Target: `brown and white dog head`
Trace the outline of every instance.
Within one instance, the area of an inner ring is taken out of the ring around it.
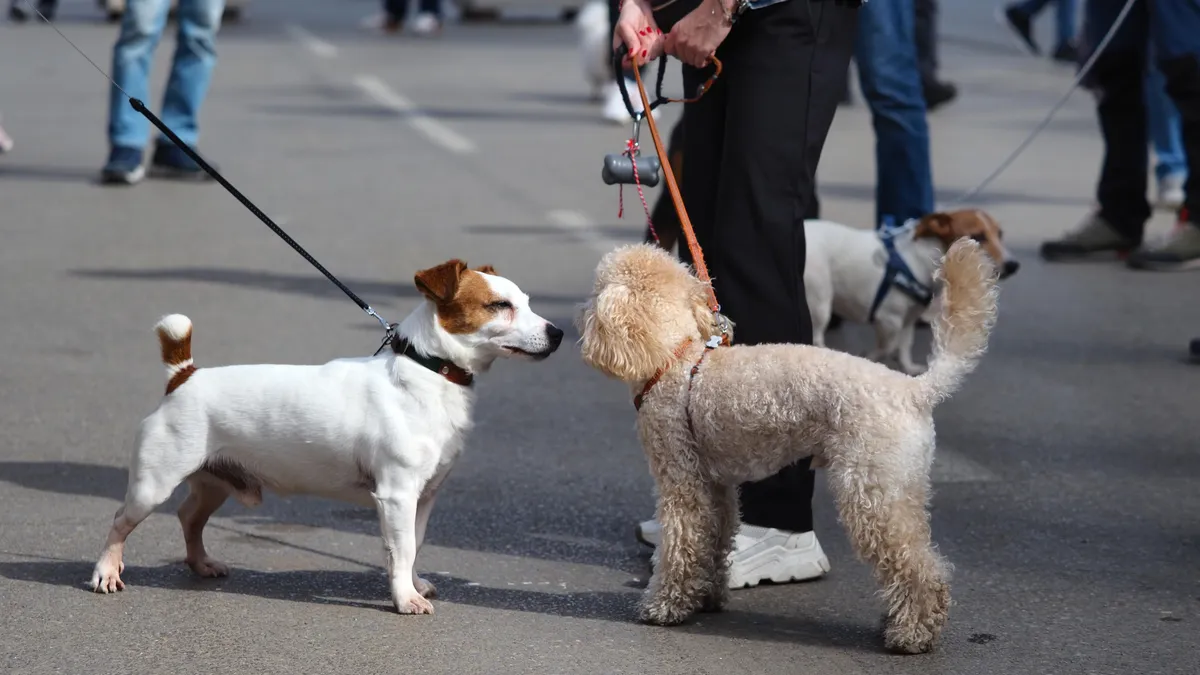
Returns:
[[[432,322],[432,338],[439,343],[448,358],[473,371],[484,371],[496,358],[517,357],[539,360],[544,359],[558,349],[564,332],[531,310],[528,297],[515,283],[501,276],[489,265],[471,269],[464,261],[453,259],[440,265],[417,272],[414,278],[416,287],[430,304],[436,320]]]
[[[947,250],[954,241],[965,237],[977,241],[993,261],[1001,279],[1012,275],[1019,269],[1020,263],[1008,251],[1002,243],[1003,233],[998,223],[990,214],[978,209],[966,209],[948,212],[935,212],[920,219],[913,232],[914,239],[930,238],[939,240],[943,251]]]

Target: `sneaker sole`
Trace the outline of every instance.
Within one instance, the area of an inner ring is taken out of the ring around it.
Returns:
[[[639,525],[635,527],[635,538],[641,543],[652,548],[658,548],[659,543],[656,539],[658,538],[648,537],[644,534],[642,527]]]
[[[141,181],[145,176],[145,167],[140,167],[130,172],[114,172],[102,171],[101,176],[101,183],[108,185],[133,185]]]
[[[824,576],[831,568],[827,557],[822,553],[816,558],[812,557],[813,549],[800,551],[777,548],[759,554],[754,562],[758,562],[749,573],[735,574],[731,571],[728,584],[730,589],[742,589],[756,587],[765,582],[781,584],[813,580]]]
[[[212,177],[206,172],[202,170],[197,171],[191,170],[177,169],[172,167],[160,166],[151,166],[149,176],[156,179],[161,179],[188,182],[207,182],[212,180]]]
[[[1191,260],[1179,262],[1155,261],[1142,261],[1132,260],[1128,261],[1128,266],[1132,269],[1147,271],[1174,272],[1190,271],[1200,269],[1200,258]]]
[[[1069,262],[1107,261],[1113,259],[1120,261],[1126,260],[1134,249],[1129,247],[1119,249],[1106,249],[1090,251],[1048,252],[1043,250],[1039,252],[1039,256],[1045,261],[1054,263]]]

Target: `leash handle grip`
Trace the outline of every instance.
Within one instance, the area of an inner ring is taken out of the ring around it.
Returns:
[[[663,95],[663,84],[665,77],[667,57],[664,53],[658,60],[658,69],[656,85],[655,98],[650,104],[649,110],[644,110],[640,113],[635,111],[626,83],[626,79],[622,74],[623,62],[629,51],[626,45],[620,44],[614,52],[612,65],[614,76],[617,81],[625,107],[631,118],[636,119],[652,111],[664,103],[670,102],[668,98]]]

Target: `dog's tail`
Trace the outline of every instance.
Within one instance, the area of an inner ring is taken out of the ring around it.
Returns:
[[[977,242],[966,237],[954,242],[944,256],[938,275],[944,283],[940,299],[940,312],[933,324],[933,349],[928,371],[917,378],[923,398],[931,407],[955,393],[965,377],[974,369],[987,348],[989,336],[997,315],[997,278],[992,263]]]
[[[162,361],[166,368],[166,394],[170,394],[187,380],[195,371],[191,352],[192,322],[187,316],[180,314],[172,314],[163,317],[155,326],[161,347]]]

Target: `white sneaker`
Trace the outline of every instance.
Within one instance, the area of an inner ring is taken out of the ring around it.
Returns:
[[[603,108],[602,115],[605,120],[618,124],[629,124],[632,120],[626,107],[619,87],[616,82],[609,82],[603,89]],[[641,112],[644,108],[634,80],[625,78],[626,89],[630,94],[632,106],[635,112]],[[657,122],[659,116],[659,110],[655,109],[652,114]]]
[[[730,556],[729,589],[738,589],[754,587],[765,581],[784,583],[819,578],[830,570],[830,564],[819,543],[814,532],[798,533],[750,525],[741,524],[734,540],[734,548]],[[661,526],[656,520],[641,522],[636,529],[637,540],[645,544],[657,548],[661,543]]]
[[[1176,210],[1182,207],[1185,197],[1184,185],[1186,177],[1176,174],[1165,176],[1157,182],[1158,196],[1156,205],[1160,210]]]
[[[4,129],[0,126],[0,155],[11,151],[14,146],[12,139],[7,134]]]
[[[436,16],[430,13],[421,13],[414,18],[411,28],[414,33],[421,36],[431,36],[439,34],[441,30],[441,23]]]

